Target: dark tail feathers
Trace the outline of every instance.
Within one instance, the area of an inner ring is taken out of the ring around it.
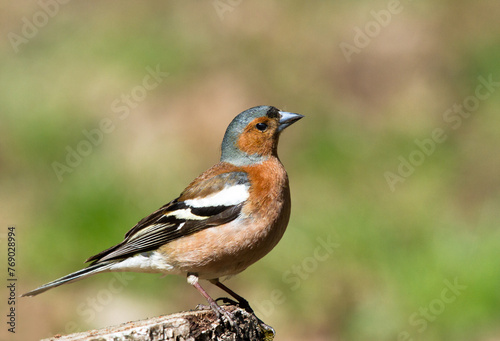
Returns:
[[[44,292],[50,289],[64,284],[73,282],[101,272],[105,272],[116,262],[105,262],[88,266],[88,267],[70,274],[51,282],[44,285],[38,288],[21,295],[21,297],[28,296],[34,296]]]

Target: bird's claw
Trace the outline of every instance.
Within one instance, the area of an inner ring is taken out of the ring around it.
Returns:
[[[234,314],[228,311],[227,311],[216,303],[215,305],[210,304],[210,305],[199,304],[196,306],[196,310],[213,310],[217,317],[222,323],[222,324],[227,325],[232,329],[239,333],[239,329],[237,323],[235,323]],[[256,317],[259,322],[261,329],[266,336],[266,340],[272,340],[275,335],[275,330],[270,326],[266,324],[258,318],[250,307],[246,301],[246,307],[244,302],[239,302],[234,300],[227,297],[221,297],[217,299],[216,298],[215,303],[220,301],[224,304],[237,306],[245,310]]]
[[[210,304],[210,306],[217,316],[224,324],[228,323],[230,327],[236,330],[238,330],[237,325],[234,321],[234,315],[224,309],[220,306],[215,303],[214,305]]]

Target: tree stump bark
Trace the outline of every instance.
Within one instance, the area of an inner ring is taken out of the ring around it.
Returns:
[[[101,329],[66,335],[58,335],[41,341],[149,341],[166,341],[225,340],[260,340],[271,341],[274,337],[274,330],[258,319],[255,315],[235,306],[223,306],[223,308],[232,313],[237,328],[232,328],[227,324],[221,322],[212,310],[195,310],[126,323]]]

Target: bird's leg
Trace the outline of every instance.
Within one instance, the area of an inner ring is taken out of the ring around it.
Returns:
[[[238,301],[239,306],[244,309],[248,312],[253,314],[253,310],[250,306],[247,300],[245,299],[241,296],[237,294],[219,281],[219,279],[212,279],[214,280],[210,280],[210,282],[226,292]],[[221,300],[228,300],[225,298],[221,298]],[[231,299],[227,301],[231,302]]]
[[[205,298],[209,304],[211,308],[215,313],[219,319],[222,319],[222,316],[224,316],[232,327],[235,327],[236,325],[233,320],[231,315],[226,311],[219,306],[201,286],[198,281],[198,276],[194,274],[188,274],[187,280],[189,284],[193,285]]]

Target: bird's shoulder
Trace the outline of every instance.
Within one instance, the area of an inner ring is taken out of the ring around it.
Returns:
[[[204,172],[192,181],[184,190],[177,199],[179,201],[193,200],[199,198],[204,198],[219,192],[227,188],[235,186],[249,186],[249,179],[247,171],[241,167],[236,166],[225,162],[220,162],[215,165]]]

